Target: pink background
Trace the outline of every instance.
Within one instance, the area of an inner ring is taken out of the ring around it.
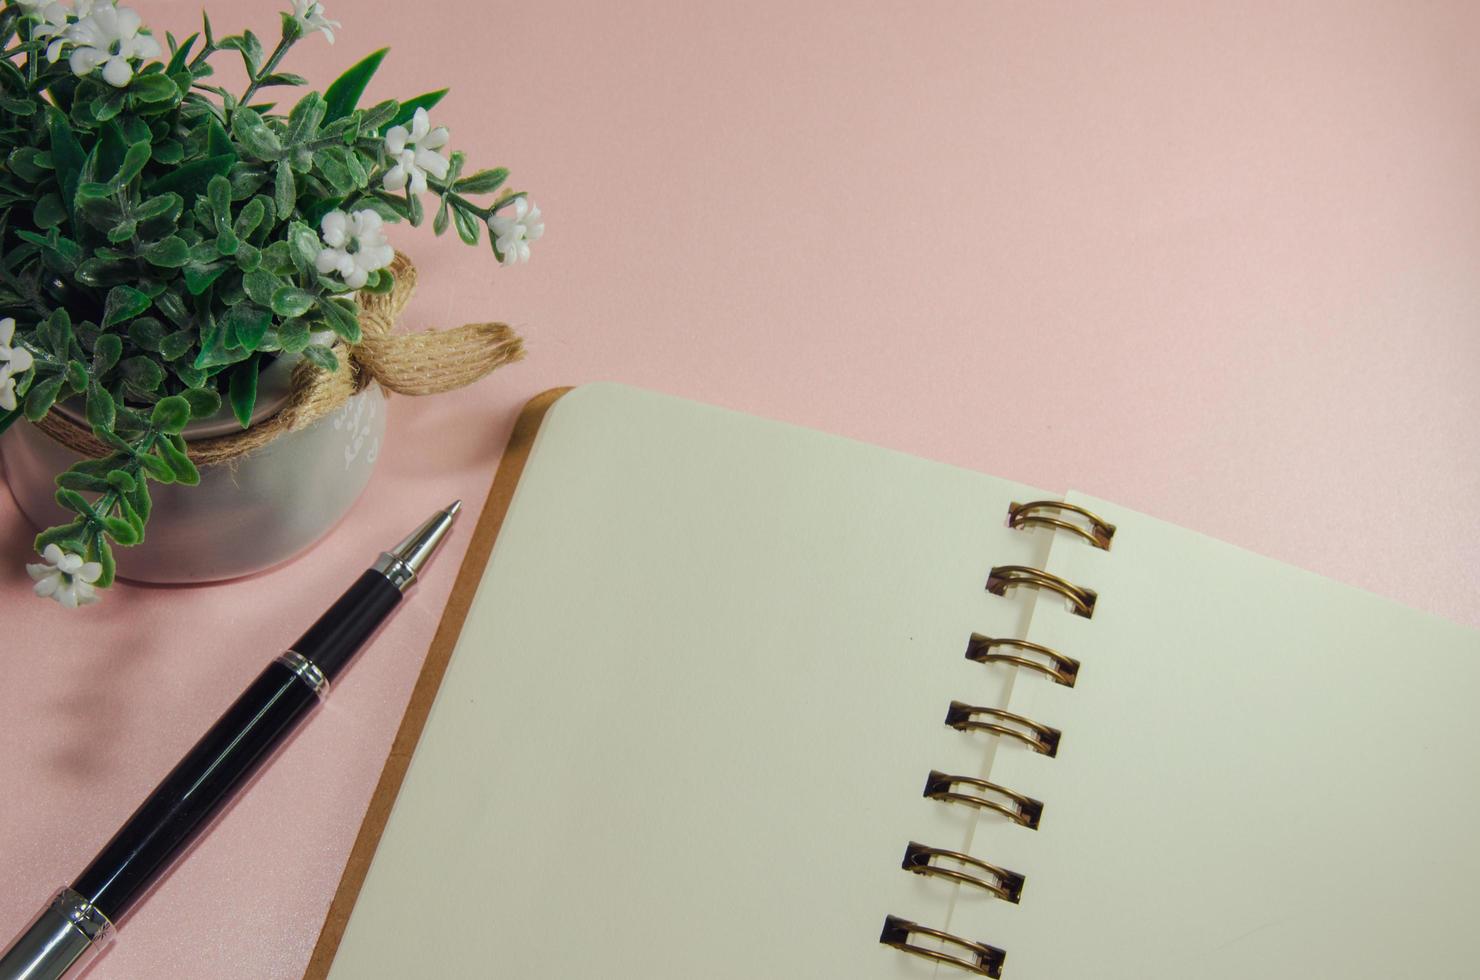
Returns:
[[[423,269],[412,328],[501,317],[526,333],[531,358],[471,390],[427,402],[397,398],[379,474],[344,526],[303,560],[248,581],[191,589],[123,589],[75,616],[27,596],[25,527],[8,496],[0,494],[0,586],[6,642],[0,656],[0,941],[84,862],[246,681],[325,606],[384,542],[454,496],[480,506],[518,407],[547,387],[599,379],[625,381],[824,429],[1058,490],[1079,488],[1465,623],[1480,625],[1480,328],[1480,7],[1462,2],[1056,3],[539,2],[328,0],[344,28],[335,47],[311,38],[287,67],[323,84],[370,48],[394,45],[371,95],[404,97],[449,83],[455,91],[435,116],[478,165],[507,164],[545,210],[549,228],[529,267],[497,269],[487,252],[404,228],[392,237]],[[92,978],[289,978],[302,972],[453,576],[465,534],[320,715],[131,920]],[[216,1],[212,18],[222,33],[245,25],[276,38],[271,4]],[[156,29],[192,30],[196,0],[134,0]]]

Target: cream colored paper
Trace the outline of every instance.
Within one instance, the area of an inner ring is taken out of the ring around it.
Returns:
[[[486,977],[514,980],[748,980],[794,977],[924,980],[934,967],[877,943],[886,913],[941,927],[950,919],[955,889],[900,870],[908,841],[966,849],[975,814],[922,796],[929,770],[983,773],[993,740],[953,732],[942,723],[951,699],[1001,704],[1010,673],[965,660],[970,633],[1026,629],[1027,607],[985,594],[986,569],[995,561],[1040,562],[1048,544],[1004,527],[1007,504],[1035,492],[1001,480],[802,430],[622,387],[595,385],[565,395],[545,422],[334,963],[333,978]]]
[[[1069,496],[1120,527],[1108,554],[1061,535],[1052,544],[1049,569],[1100,592],[1095,616],[1085,621],[1040,600],[1031,635],[1084,661],[1077,688],[1062,693],[1019,684],[1012,707],[1063,727],[1062,749],[1053,761],[1006,749],[997,755],[992,777],[1045,801],[1042,827],[1032,834],[984,818],[973,843],[1028,876],[1021,906],[989,908],[986,934],[1007,949],[1010,980],[1093,977],[1099,980],[1473,978],[1479,974],[1471,936],[1479,909],[1480,839],[1474,828],[1480,800],[1480,635],[1353,589],[1092,498]]]
[[[879,946],[883,916],[892,913],[1007,949],[1006,980],[1473,977],[1466,939],[1480,867],[1471,826],[1480,804],[1480,641],[1475,634],[1106,503],[1075,497],[1121,525],[1112,552],[1099,552],[1062,533],[1006,529],[1007,503],[1045,495],[1022,486],[791,427],[617,386],[596,385],[569,393],[547,417],[331,972],[339,980],[417,976],[605,980],[953,980],[966,975]],[[970,852],[1028,877],[1020,906],[900,870],[908,840]],[[1045,802],[1040,831],[921,797],[929,769],[987,776]],[[1035,638],[1084,662],[1076,688],[964,659],[971,633]],[[1011,708],[1064,730],[1057,759],[942,724],[951,699]],[[1052,595],[985,593],[987,570],[1003,563],[1042,566],[1100,591],[1094,618],[1073,617]]]

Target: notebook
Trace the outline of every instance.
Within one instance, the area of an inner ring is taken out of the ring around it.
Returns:
[[[1480,634],[1078,492],[1063,495],[797,428],[624,386],[597,384],[537,400],[515,434],[458,588],[314,955],[309,977],[672,980],[1009,978],[1015,980],[1375,977],[1474,978],[1480,856]]]

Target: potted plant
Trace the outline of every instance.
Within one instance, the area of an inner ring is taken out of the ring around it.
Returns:
[[[116,578],[115,549],[143,542],[159,489],[194,485],[211,466],[234,470],[222,484],[229,509],[232,480],[290,436],[325,427],[375,382],[414,393],[446,389],[519,356],[518,340],[501,324],[470,325],[454,336],[389,334],[414,274],[389,243],[388,223],[431,224],[477,245],[486,227],[493,255],[505,265],[525,260],[544,227],[539,210],[521,193],[509,193],[504,168],[472,171],[429,115],[447,91],[361,106],[361,98],[386,51],[361,59],[320,94],[282,66],[297,42],[338,28],[318,2],[294,0],[271,51],[250,31],[218,37],[205,16],[200,33],[159,43],[134,11],[109,0],[7,0],[0,19],[0,432],[25,419],[5,440],[45,438],[76,454],[47,490],[67,516],[36,537],[35,590],[70,607],[90,602]],[[244,62],[247,80],[240,92],[213,83],[213,60],[227,54]],[[21,466],[6,451],[8,477],[15,491]],[[454,350],[438,362],[438,343]]]

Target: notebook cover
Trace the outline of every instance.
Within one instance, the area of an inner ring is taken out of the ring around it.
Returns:
[[[561,387],[542,392],[525,405],[511,434],[426,659],[421,670],[327,914],[305,973],[305,980],[322,980],[327,976],[434,701],[541,424],[548,411],[571,387]]]

